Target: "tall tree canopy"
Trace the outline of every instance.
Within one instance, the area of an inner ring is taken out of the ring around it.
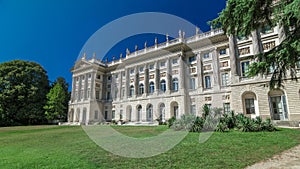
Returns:
[[[65,106],[66,95],[64,90],[61,84],[60,83],[56,83],[50,90],[50,91],[47,95],[47,104],[44,106],[46,117],[49,120],[64,120],[66,116],[66,104]]]
[[[16,60],[14,61],[8,62],[0,64],[0,126],[20,125],[39,124],[45,122],[45,116],[43,107],[46,102],[46,94],[48,93],[49,87],[48,77],[46,72],[39,64],[32,62]]]
[[[50,91],[47,95],[47,105],[44,107],[46,111],[47,119],[50,120],[54,120],[67,121],[68,108],[68,104],[70,99],[71,93],[68,91],[69,85],[63,77],[58,77],[53,83],[51,86],[51,90]]]
[[[289,75],[290,75],[292,79],[297,79],[296,72],[296,65],[300,60],[300,12],[299,8],[300,4],[300,0],[228,0],[226,8],[219,14],[219,17],[209,23],[214,27],[219,27],[221,26],[226,33],[238,36],[242,35],[245,36],[251,35],[251,31],[261,29],[266,25],[273,27],[279,25],[282,30],[285,37],[283,41],[276,47],[265,53],[260,53],[254,57],[259,61],[254,63],[250,66],[249,75],[254,76],[258,74],[265,74],[270,73],[269,69],[271,66],[275,68],[271,78],[270,85],[271,89],[275,86],[282,87],[284,79]]]

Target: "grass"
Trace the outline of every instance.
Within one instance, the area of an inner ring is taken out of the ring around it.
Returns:
[[[149,158],[141,159],[124,158],[107,152],[92,142],[80,127],[42,126],[36,126],[34,127],[22,127],[0,128],[0,165],[2,169],[9,168],[85,168],[243,168],[254,163],[270,157],[276,154],[292,147],[300,143],[300,130],[282,129],[277,132],[267,132],[247,133],[232,131],[225,133],[215,132],[205,144],[198,144],[199,133],[189,133],[187,137],[179,144],[169,151],[160,155]],[[164,131],[166,127],[161,126],[157,127],[113,127],[117,130],[129,136],[140,138],[154,136]]]

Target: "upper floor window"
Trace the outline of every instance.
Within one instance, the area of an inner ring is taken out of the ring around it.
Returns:
[[[97,79],[101,79],[101,75],[97,75]]]
[[[154,87],[155,89],[154,82],[150,82],[149,87],[149,93],[154,93]]]
[[[91,79],[92,76],[90,72],[88,75],[89,80],[90,79]]]
[[[166,90],[166,81],[164,80],[163,79],[160,83],[160,87],[161,91],[165,92]]]
[[[211,88],[211,80],[210,76],[205,76],[205,88],[207,89]]]
[[[203,57],[204,59],[208,59],[210,57],[209,53],[204,53]]]
[[[172,59],[172,64],[178,64],[178,59]]]
[[[140,84],[139,87],[139,95],[145,94],[144,93],[144,84]]]
[[[220,49],[219,54],[221,55],[225,55],[226,53],[226,49]]]
[[[193,57],[189,57],[189,63],[191,63],[195,61],[196,60],[196,56],[191,56]]]
[[[134,94],[134,86],[132,84],[130,87],[129,96],[133,96]]]
[[[241,62],[241,75],[242,77],[246,77],[248,72],[250,62],[248,61],[243,61],[245,62]]]
[[[131,69],[130,72],[130,74],[134,74],[134,69]]]
[[[172,87],[173,91],[178,91],[178,79],[176,78],[175,77],[172,81]]]
[[[223,86],[228,86],[229,74],[227,73],[225,73],[221,75],[222,85]]]
[[[190,89],[194,90],[195,88],[196,90],[196,82],[195,78],[190,78]]]
[[[140,67],[139,70],[139,72],[143,72],[144,71],[144,67]]]
[[[109,82],[111,80],[111,76],[108,76],[107,79]]]
[[[272,27],[269,25],[264,26],[261,30],[262,35],[263,34],[272,33],[273,31]]]
[[[160,61],[160,66],[163,67],[165,67],[166,63],[167,62],[163,61],[161,63]]]
[[[154,68],[154,64],[150,64],[149,67],[150,70],[153,70]]]

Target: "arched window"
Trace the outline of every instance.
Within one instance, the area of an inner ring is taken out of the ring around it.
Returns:
[[[150,82],[149,87],[149,93],[154,93],[154,82]]]
[[[130,91],[129,96],[133,96],[134,94],[134,86],[132,84],[130,87]]]
[[[161,91],[165,92],[166,90],[166,81],[165,80],[161,80],[160,85],[160,87]]]
[[[148,105],[147,110],[147,121],[151,121],[154,119],[152,118],[153,112],[153,107],[150,103],[150,105]]]
[[[139,86],[139,95],[142,95],[144,92],[144,86],[145,85],[141,84]]]
[[[172,81],[172,90],[174,91],[178,91],[178,79],[176,78],[175,77]]]

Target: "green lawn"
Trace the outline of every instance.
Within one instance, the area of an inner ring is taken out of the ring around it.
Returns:
[[[81,127],[38,126],[33,127],[20,127],[0,128],[0,169],[9,168],[27,168],[31,169],[36,168],[115,168],[241,168],[272,156],[275,154],[292,147],[300,143],[300,130],[282,129],[277,132],[265,133],[267,132],[249,133],[245,133],[233,131],[226,133],[215,132],[205,144],[198,144],[199,133],[191,133],[179,144],[169,151],[160,155],[149,158],[141,159],[134,159],[117,156],[107,152],[99,147],[90,140]],[[141,137],[149,137],[154,136],[162,132],[166,129],[163,125],[158,127],[115,127],[115,129],[129,136],[140,138]]]

